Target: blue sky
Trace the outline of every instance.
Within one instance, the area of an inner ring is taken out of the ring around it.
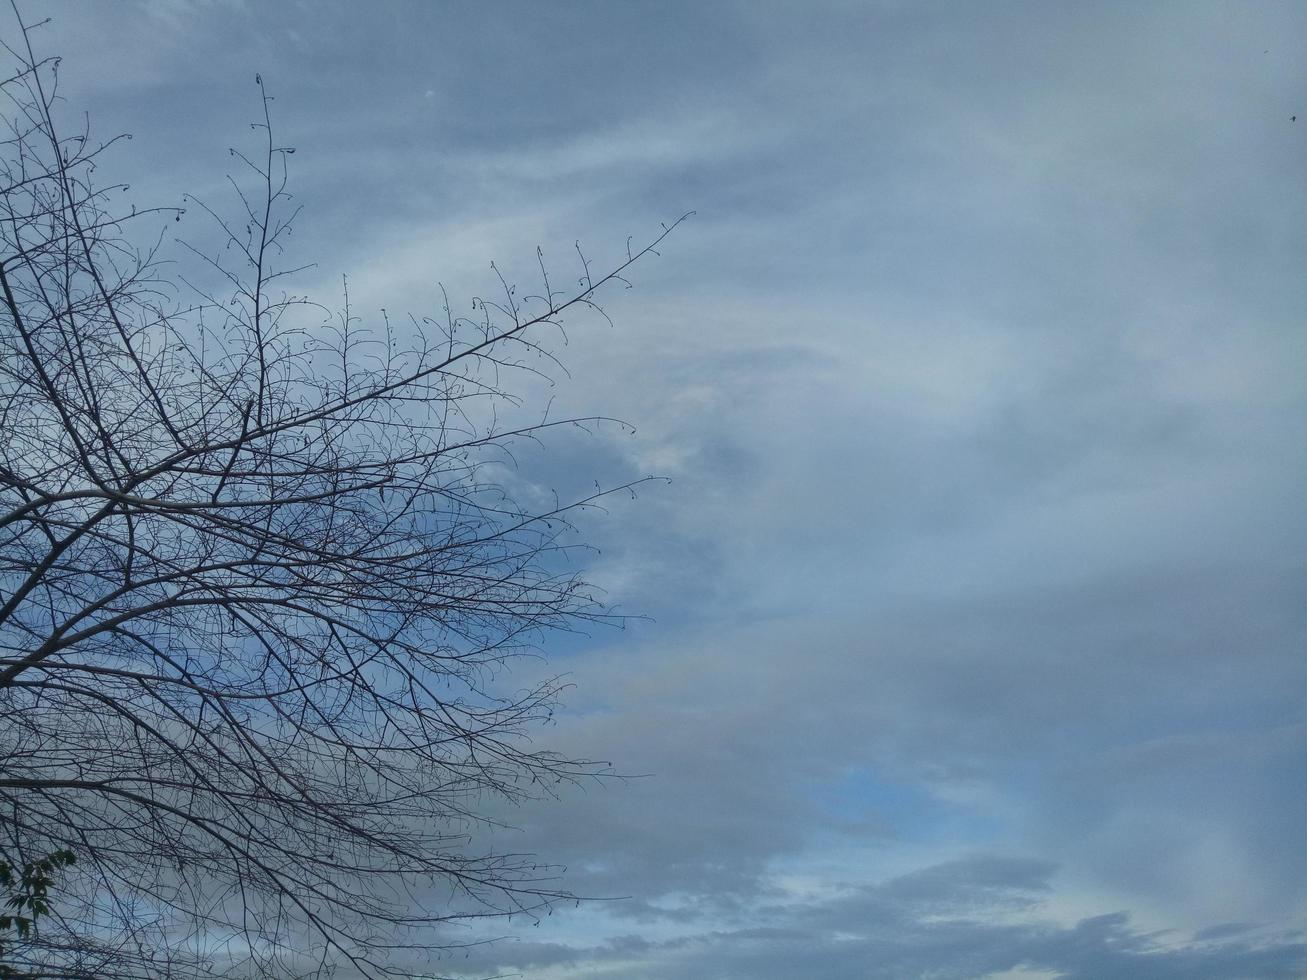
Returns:
[[[567,712],[540,740],[645,775],[515,811],[507,844],[565,863],[578,894],[631,896],[492,928],[507,941],[454,954],[441,969],[459,978],[514,972],[540,980],[770,980],[784,978],[1286,978],[1307,975],[1307,707],[1307,505],[1307,278],[1307,6],[1285,3],[484,3],[53,3],[39,44],[63,55],[62,94],[101,131],[135,134],[103,167],[143,204],[222,196],[230,146],[249,139],[263,73],[303,213],[295,233],[304,289],[331,303],[345,273],[360,314],[438,312],[438,280],[462,303],[490,287],[489,260],[527,281],[538,244],[558,277],[572,276],[575,240],[601,265],[691,209],[697,213],[606,302],[614,324],[576,321],[560,351],[572,377],[527,397],[556,400],[553,412],[620,416],[638,430],[563,438],[517,472],[524,496],[653,474],[672,479],[583,522],[593,578],[621,608],[653,619],[548,645],[551,665],[576,683]]]

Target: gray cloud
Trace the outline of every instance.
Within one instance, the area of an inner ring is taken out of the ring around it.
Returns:
[[[694,933],[659,942],[623,935],[598,946],[574,947],[524,941],[475,951],[454,973],[465,977],[505,970],[552,976],[551,968],[564,967],[575,975],[653,980],[685,976],[758,980],[802,975],[826,978],[979,977],[1020,970],[1027,975],[1070,978],[1135,977],[1162,980],[1173,978],[1291,978],[1307,966],[1307,945],[1286,934],[1200,936],[1190,941],[1171,934],[1139,932],[1126,913],[1103,914],[1065,925],[1044,921],[1013,922],[1003,917],[1015,905],[1035,905],[1048,890],[1050,867],[1032,861],[989,856],[937,866],[873,887],[862,888],[828,901],[759,910],[755,926]]]
[[[1304,303],[1307,206],[1302,180],[1305,9],[1287,6],[794,4],[495,6],[62,3],[45,36],[67,56],[63,92],[104,130],[139,134],[116,158],[142,197],[221,196],[225,155],[256,109],[255,70],[269,78],[294,164],[306,287],[330,301],[346,272],[359,310],[437,312],[440,280],[462,304],[491,284],[489,259],[528,283],[539,242],[560,282],[572,278],[575,240],[599,261],[691,207],[700,213],[607,304],[616,326],[577,319],[554,343],[573,377],[528,391],[555,414],[616,414],[640,431],[566,432],[542,454],[524,446],[513,481],[527,496],[662,473],[673,480],[583,519],[593,574],[623,608],[657,620],[550,642],[553,664],[517,667],[572,675],[571,708],[540,742],[604,759],[636,777],[497,816],[519,827],[491,840],[568,864],[568,884],[586,896],[631,896],[509,926],[532,940],[468,949],[447,971],[640,980],[893,977],[1276,978],[1303,974],[1307,868],[1302,852],[1307,613]]]

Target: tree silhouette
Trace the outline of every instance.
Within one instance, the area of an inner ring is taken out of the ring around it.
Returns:
[[[190,250],[206,272],[186,279],[162,262],[162,245],[134,246],[131,228],[173,226],[181,211],[116,211],[123,188],[92,183],[93,166],[112,143],[56,126],[58,61],[36,57],[22,19],[2,90],[7,106],[0,174],[0,431],[0,859],[15,867],[66,849],[77,852],[58,905],[5,955],[46,975],[89,977],[387,975],[432,975],[426,958],[455,941],[443,925],[470,917],[531,913],[568,896],[554,869],[529,856],[478,852],[472,839],[490,796],[515,801],[604,772],[602,764],[537,749],[526,735],[552,712],[562,686],[556,679],[509,696],[498,679],[506,660],[534,648],[546,631],[611,617],[565,559],[574,542],[569,516],[624,486],[533,510],[519,505],[496,477],[516,444],[562,425],[607,426],[613,419],[548,419],[509,428],[496,421],[511,381],[550,370],[546,340],[567,312],[601,313],[595,298],[676,227],[596,275],[578,249],[578,283],[569,293],[555,289],[542,260],[536,295],[523,296],[503,278],[500,297],[399,329],[383,318],[370,330],[348,306],[324,321],[319,307],[291,293],[283,246],[295,213],[286,190],[288,149],[275,141],[264,87],[258,154],[240,154],[235,218],[194,200],[188,209],[216,222],[224,248]]]

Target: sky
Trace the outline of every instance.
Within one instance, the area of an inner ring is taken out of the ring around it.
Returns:
[[[578,319],[567,340],[551,413],[619,416],[637,429],[567,436],[520,461],[521,493],[669,477],[582,519],[589,576],[621,611],[648,618],[546,642],[549,663],[523,662],[519,677],[565,672],[575,688],[540,745],[607,760],[629,776],[507,813],[506,845],[567,865],[566,886],[596,900],[543,917],[471,928],[454,939],[506,938],[452,953],[440,970],[461,980],[501,973],[545,980],[872,980],[898,978],[1266,980],[1307,976],[1307,498],[1307,5],[1288,3],[841,2],[275,3],[58,0],[37,47],[61,55],[60,92],[102,134],[133,133],[100,167],[144,204],[222,198],[230,148],[250,142],[262,73],[302,214],[293,237],[305,291],[333,303],[345,274],[359,315],[438,312],[440,282],[461,303],[491,288],[491,259],[521,282],[534,276],[537,245],[559,280],[577,276],[575,242],[600,267],[695,211],[603,304],[612,321]]]

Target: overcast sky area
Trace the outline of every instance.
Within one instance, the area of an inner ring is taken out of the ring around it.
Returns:
[[[230,146],[252,145],[262,72],[299,205],[294,260],[317,263],[296,284],[330,305],[345,273],[360,317],[440,315],[440,281],[460,311],[491,288],[490,259],[530,288],[539,244],[556,282],[577,280],[576,240],[600,269],[689,210],[697,213],[604,300],[613,324],[579,317],[556,348],[572,377],[530,394],[532,412],[619,416],[638,431],[567,435],[520,460],[520,494],[564,493],[653,474],[671,479],[582,519],[591,576],[622,610],[651,618],[546,644],[550,664],[522,663],[522,683],[547,669],[572,675],[568,710],[538,741],[641,775],[512,812],[503,845],[567,865],[573,892],[626,898],[451,934],[450,941],[510,937],[452,954],[440,969],[457,979],[516,973],[535,980],[864,980],[911,978],[1262,980],[1307,976],[1307,275],[1307,5],[1299,3],[885,3],[51,3],[39,53],[59,55],[68,113],[89,112],[95,132],[135,136],[100,162],[99,179],[130,181],[138,205],[176,204],[184,191],[223,206]]]

